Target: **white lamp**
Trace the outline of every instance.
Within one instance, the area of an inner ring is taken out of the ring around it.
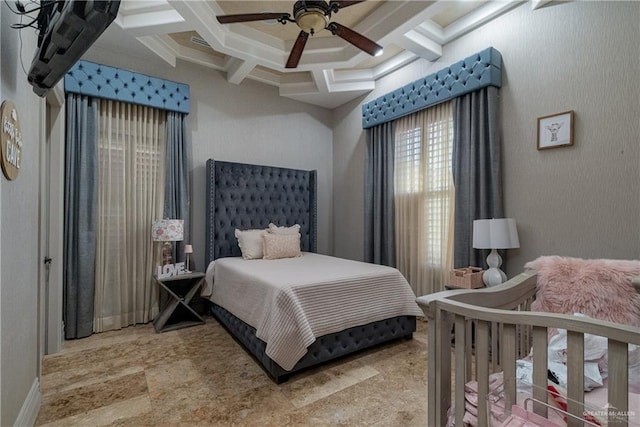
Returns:
[[[496,249],[501,249],[520,248],[519,241],[515,220],[511,218],[501,218],[497,219],[492,219],[474,220],[473,225],[473,248],[480,249],[492,249],[487,258],[487,263],[490,268],[483,273],[483,280],[486,286],[490,287],[498,285],[506,281],[507,276],[500,268],[502,260]]]

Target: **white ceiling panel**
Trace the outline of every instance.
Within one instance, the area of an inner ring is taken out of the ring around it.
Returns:
[[[103,47],[138,55],[141,48],[175,66],[177,58],[226,72],[229,83],[240,84],[247,78],[279,87],[282,96],[329,108],[335,108],[372,90],[377,79],[418,58],[437,61],[444,45],[518,5],[521,1],[488,0],[482,1],[454,0],[426,1],[421,0],[365,1],[342,8],[328,15],[327,20],[341,24],[383,47],[385,51],[379,56],[373,57],[326,29],[309,36],[297,68],[286,68],[285,64],[300,30],[295,22],[280,23],[275,20],[222,24],[215,17],[219,15],[265,13],[288,13],[292,18],[295,1],[275,0],[233,1],[123,0],[115,24],[98,41]],[[319,2],[307,1],[307,6]],[[138,41],[126,43],[126,39]]]

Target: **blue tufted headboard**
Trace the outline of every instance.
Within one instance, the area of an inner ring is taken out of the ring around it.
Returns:
[[[235,229],[252,229],[267,228],[270,222],[280,226],[301,225],[301,250],[309,252],[316,252],[317,238],[317,218],[316,171],[308,171],[266,166],[217,161],[210,159],[206,162],[207,176],[206,250],[206,264],[217,258],[241,255],[235,235]]]

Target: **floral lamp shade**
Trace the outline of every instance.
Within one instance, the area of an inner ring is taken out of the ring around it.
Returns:
[[[183,226],[183,220],[179,219],[163,219],[154,221],[152,225],[152,237],[154,241],[161,241],[165,242],[178,241],[182,241],[184,237]]]

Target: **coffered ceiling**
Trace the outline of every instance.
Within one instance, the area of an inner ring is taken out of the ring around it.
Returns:
[[[434,61],[440,57],[445,44],[476,28],[521,3],[516,1],[494,0],[469,1],[465,0],[424,1],[420,0],[367,1],[344,8],[332,15],[331,20],[353,29],[383,46],[384,52],[380,56],[372,57],[326,30],[309,37],[298,67],[294,69],[285,69],[285,63],[300,30],[293,21],[283,25],[274,20],[221,25],[216,19],[216,15],[247,13],[275,12],[292,13],[294,1],[239,1],[123,0],[116,21],[99,40],[99,44],[122,51],[133,39],[174,67],[178,58],[224,72],[228,81],[237,85],[249,78],[278,87],[281,96],[329,108],[334,108],[374,89],[377,79],[419,58]]]

